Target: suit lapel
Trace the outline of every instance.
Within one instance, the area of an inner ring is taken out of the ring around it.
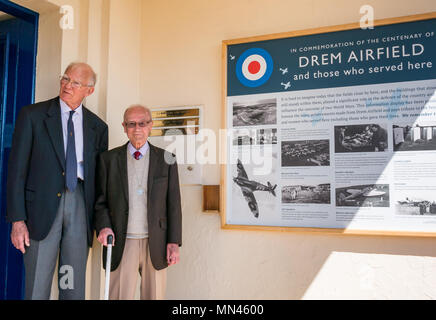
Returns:
[[[95,124],[92,119],[88,110],[83,106],[83,150],[84,168],[84,172],[85,178],[88,176],[89,164],[92,159],[90,158],[94,156],[95,150],[96,141]]]
[[[157,158],[157,154],[154,146],[149,142],[149,150],[150,154],[149,167],[148,175],[147,188],[147,199],[148,199],[147,203],[150,204],[151,194],[153,184],[154,174],[156,172]]]
[[[61,165],[64,171],[65,169],[65,156],[63,138],[62,125],[61,114],[60,109],[59,98],[52,99],[52,101],[47,112],[48,116],[45,120],[45,124],[56,154]]]
[[[120,151],[117,156],[118,156],[118,165],[121,178],[122,187],[126,201],[128,204],[129,197],[128,182],[127,161],[127,147],[128,143],[126,143],[120,150]]]

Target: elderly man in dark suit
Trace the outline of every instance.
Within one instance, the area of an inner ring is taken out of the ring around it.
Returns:
[[[166,267],[175,264],[179,261],[179,247],[182,241],[181,220],[181,204],[177,165],[172,154],[150,144],[147,139],[152,129],[152,120],[150,111],[145,107],[137,105],[129,107],[125,112],[122,125],[130,141],[124,145],[101,154],[97,172],[97,196],[95,218],[95,224],[99,241],[106,246],[108,234],[114,236],[114,245],[111,266],[111,277],[109,295],[109,299],[134,299],[138,272],[141,276],[140,299],[163,299],[165,294],[166,278]],[[106,260],[106,248],[103,249],[103,260]]]
[[[85,299],[85,275],[88,250],[93,238],[92,224],[95,199],[95,168],[98,154],[108,149],[108,127],[101,119],[82,105],[83,100],[94,92],[96,76],[91,67],[84,63],[73,63],[68,66],[60,80],[60,89],[59,96],[50,100],[23,107],[17,118],[9,160],[7,186],[7,218],[12,224],[11,239],[14,246],[24,254],[25,276],[25,299],[49,299],[52,280],[59,252],[59,299]]]

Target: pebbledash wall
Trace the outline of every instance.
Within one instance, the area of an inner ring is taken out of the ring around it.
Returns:
[[[250,0],[18,0],[13,1],[40,12],[40,24],[36,100],[39,101],[56,95],[58,90],[58,76],[70,61],[86,61],[95,68],[99,76],[96,93],[88,99],[86,105],[106,120],[110,128],[110,147],[118,146],[126,141],[121,125],[123,111],[129,104],[140,103],[153,107],[192,105],[204,105],[204,127],[218,132],[221,122],[221,40],[230,39],[358,22],[361,16],[359,10],[362,5],[370,5],[374,8],[375,20],[436,11],[436,3],[432,0],[386,0],[382,1],[336,0],[328,1]],[[202,214],[202,186],[182,186],[183,210],[183,245],[181,249],[181,262],[168,270],[167,299],[436,299],[436,238],[362,236],[344,236],[310,233],[233,230],[221,230],[219,214]],[[88,260],[87,299],[101,299],[105,278],[101,266],[101,246],[95,241]],[[69,5],[74,11],[74,29],[61,29],[59,7]],[[206,165],[204,171],[203,184],[220,184],[220,165]],[[56,298],[57,290],[54,282],[52,297]]]

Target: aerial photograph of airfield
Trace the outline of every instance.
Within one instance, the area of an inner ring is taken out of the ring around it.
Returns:
[[[283,167],[298,166],[330,166],[330,155],[329,140],[303,140],[301,141],[283,141],[281,146],[282,164]]]
[[[323,204],[331,204],[330,189],[330,183],[324,183],[326,184],[302,185],[290,185],[282,187],[282,203],[300,203]]]
[[[356,185],[339,188],[336,188],[336,206],[339,207],[389,207],[389,184],[369,184],[367,185]]]
[[[277,123],[277,104],[276,99],[265,99],[252,102],[237,102],[233,103],[233,127],[248,126],[271,125]]]

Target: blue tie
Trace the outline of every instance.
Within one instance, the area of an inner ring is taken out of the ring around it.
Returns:
[[[70,113],[67,125],[68,131],[67,145],[66,156],[66,186],[69,191],[74,191],[77,185],[77,163],[75,145],[75,138],[74,127],[72,117],[75,111],[70,111]]]

